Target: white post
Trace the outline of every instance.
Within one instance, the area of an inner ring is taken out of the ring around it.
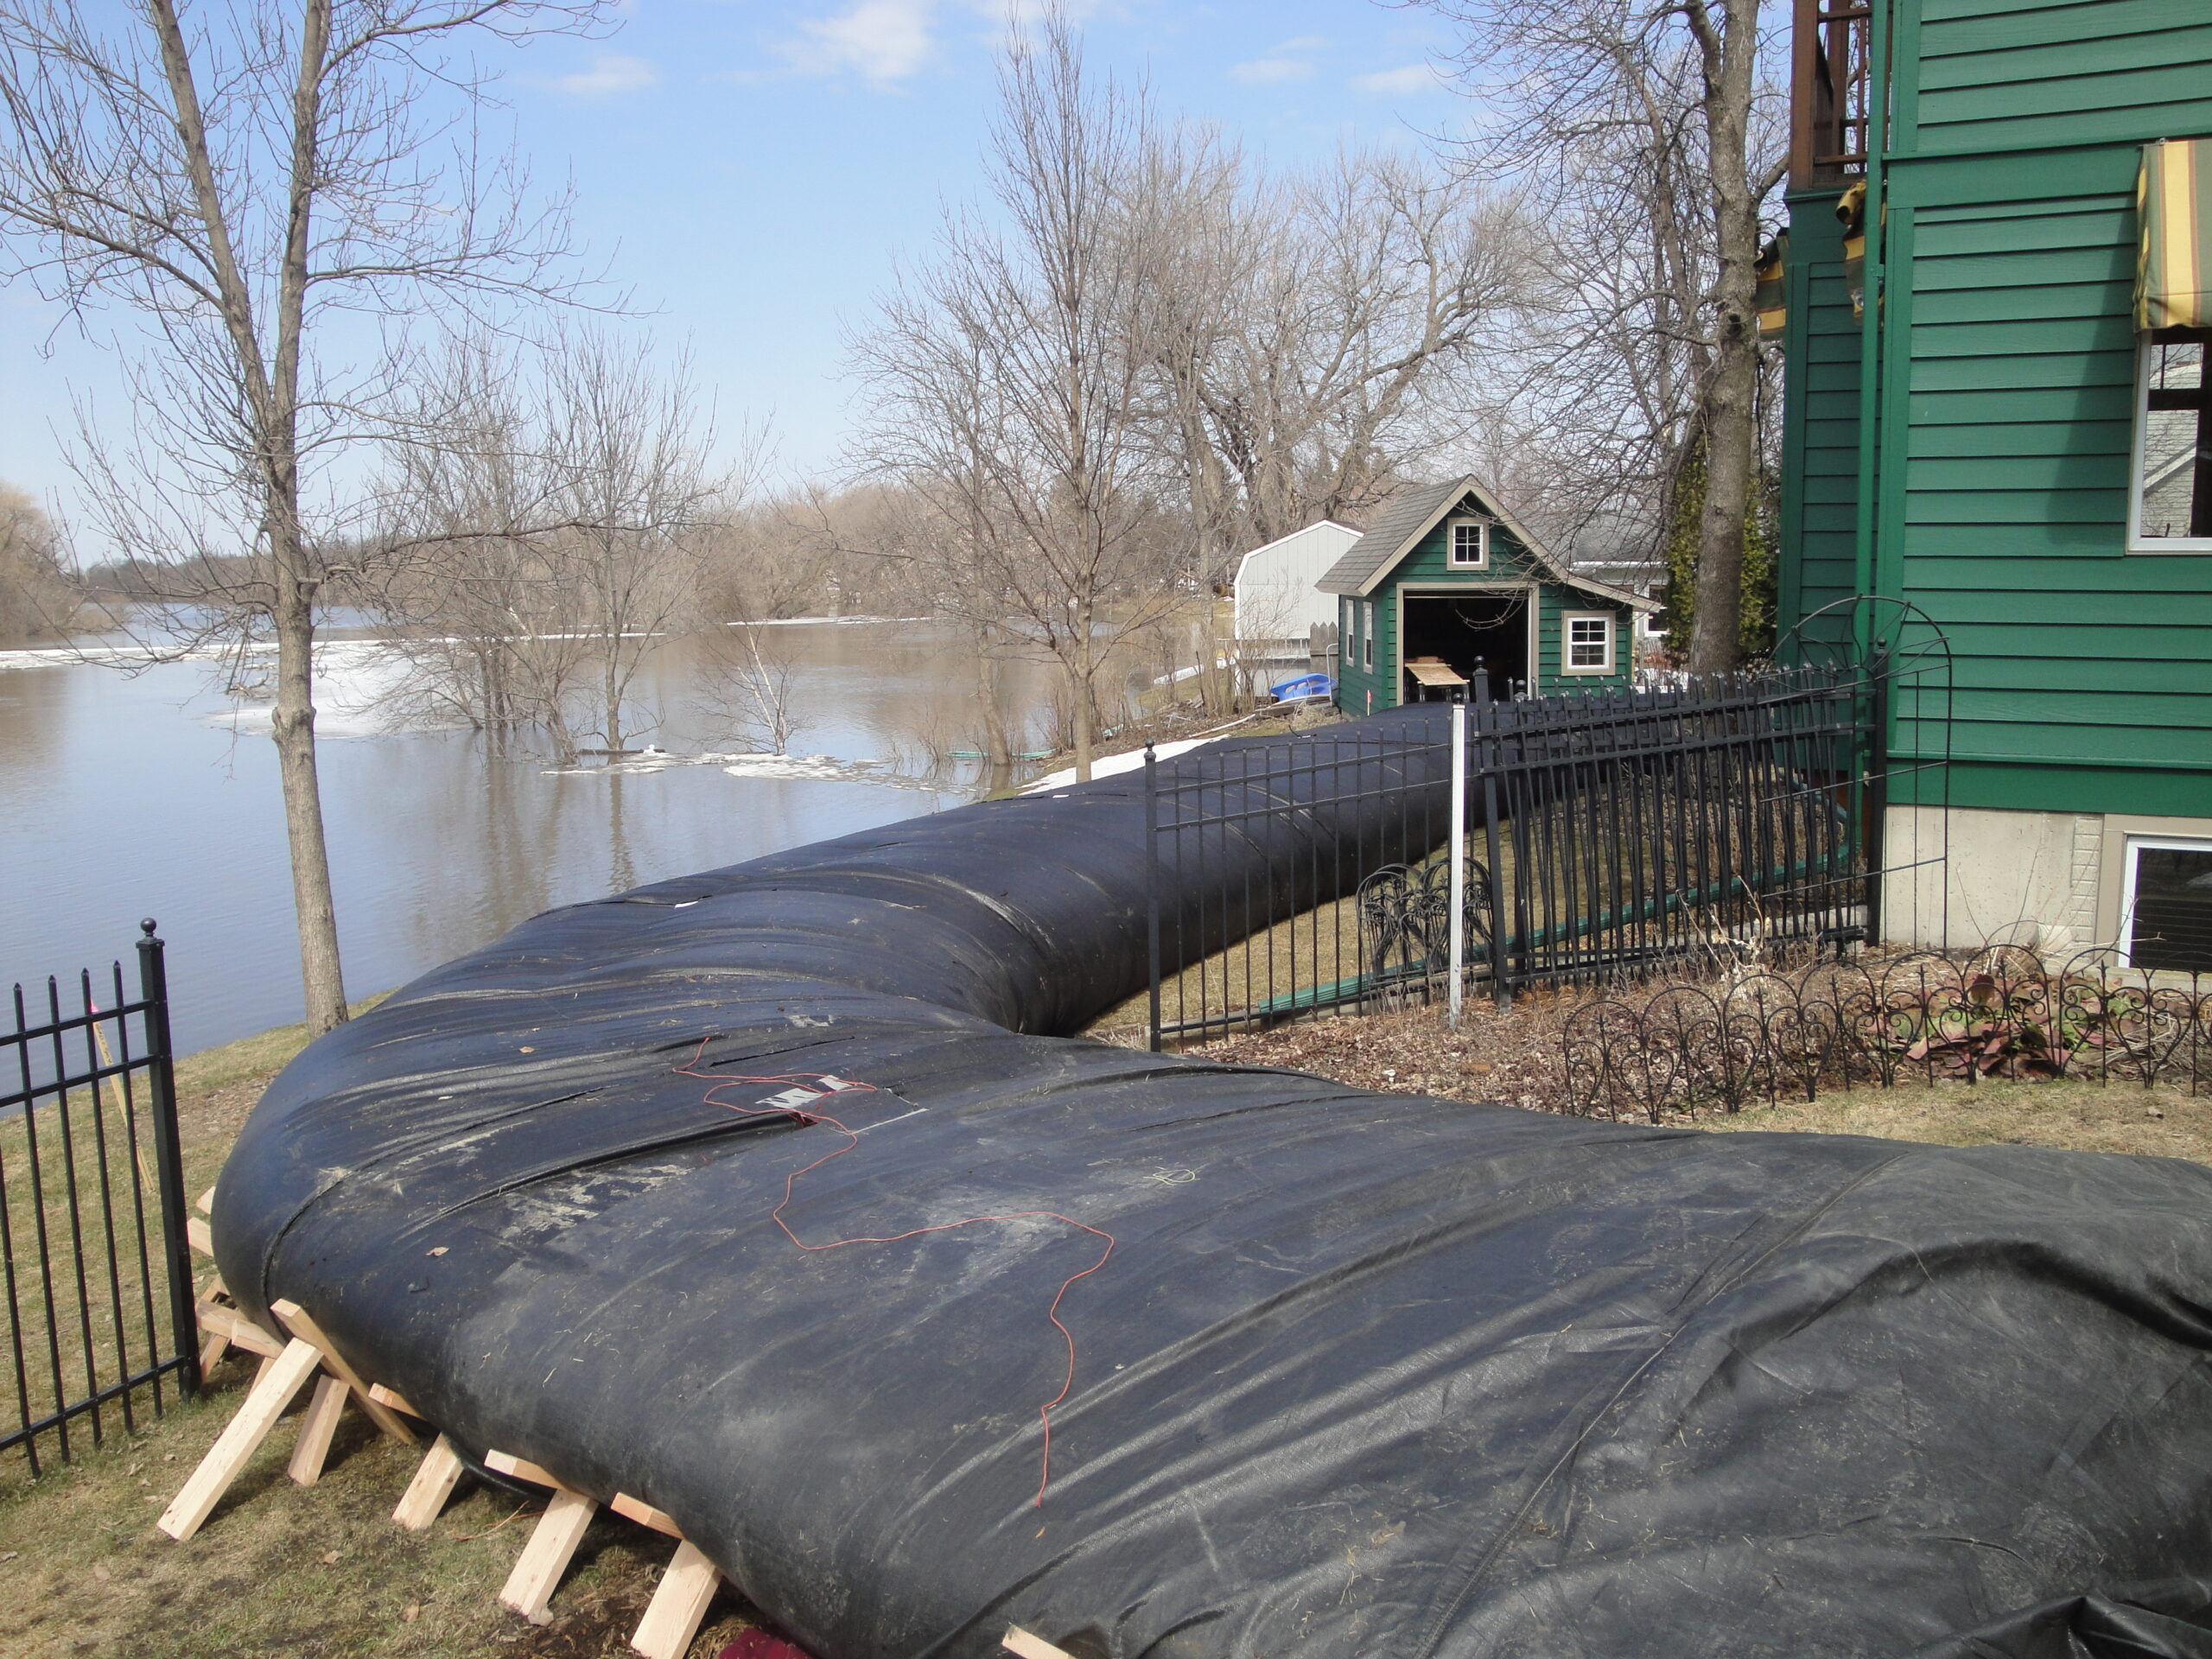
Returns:
[[[1465,944],[1464,932],[1466,775],[1465,703],[1461,700],[1452,704],[1451,722],[1450,887],[1450,970],[1448,1024],[1454,1033],[1459,1029],[1461,1011]]]

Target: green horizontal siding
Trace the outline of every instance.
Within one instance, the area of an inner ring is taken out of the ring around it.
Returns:
[[[1951,767],[1916,773],[1900,788],[1972,805],[2212,815],[2212,556],[2128,555],[2125,543],[2133,419],[2134,176],[2143,141],[2212,130],[2212,0],[1898,0],[1891,41],[1892,124],[1884,162],[1888,295],[1874,318],[1884,385],[1873,552],[1879,590],[1922,607],[1951,640],[1954,674],[1946,720],[1916,721],[1911,741],[1952,753]],[[1853,591],[1859,564],[1860,325],[1843,302],[1833,190],[1792,193],[1790,315],[1785,341],[1782,586],[1784,625]]]
[[[1920,54],[1931,72],[1940,60],[1961,55],[1984,54],[2065,41],[2095,41],[2158,32],[2201,22],[2204,16],[2202,0],[2142,0],[2120,8],[2101,0],[2046,0],[2046,3],[1990,6],[1983,0],[1932,0],[1923,10],[1919,38]]]

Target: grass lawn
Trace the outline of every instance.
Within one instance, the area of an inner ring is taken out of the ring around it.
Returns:
[[[237,1354],[218,1368],[200,1402],[156,1420],[143,1409],[140,1433],[122,1435],[111,1418],[106,1445],[33,1481],[19,1452],[0,1465],[0,1582],[8,1591],[0,1655],[161,1655],[165,1659],[242,1655],[447,1656],[501,1654],[573,1656],[622,1656],[673,1544],[604,1512],[594,1522],[552,1604],[552,1623],[532,1628],[495,1601],[540,1506],[467,1484],[429,1532],[406,1533],[389,1519],[422,1454],[381,1439],[355,1411],[347,1411],[320,1484],[301,1489],[284,1475],[294,1434],[282,1423],[198,1535],[180,1545],[152,1525],[243,1399],[252,1365]],[[190,1193],[204,1191],[267,1079],[305,1044],[305,1027],[294,1026],[235,1043],[179,1062],[180,1125]],[[710,1659],[750,1621],[725,1591],[690,1649],[694,1659]]]
[[[1806,1102],[1752,1105],[1736,1114],[1700,1116],[1698,1127],[1717,1131],[1780,1130],[1866,1135],[1963,1147],[2009,1144],[2183,1158],[2212,1165],[2212,1096],[2195,1096],[2171,1087],[2058,1080],[2048,1082],[1910,1083],[1891,1090],[1859,1088]]]

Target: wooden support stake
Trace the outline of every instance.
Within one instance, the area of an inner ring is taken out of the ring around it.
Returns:
[[[181,1541],[193,1536],[259,1446],[294,1396],[319,1368],[322,1357],[312,1343],[296,1339],[276,1359],[265,1361],[265,1370],[213,1446],[157,1522],[160,1530]]]
[[[628,1494],[618,1493],[607,1505],[613,1512],[647,1528],[681,1541],[683,1535],[670,1516],[664,1512]]]
[[[349,1391],[341,1381],[326,1374],[318,1380],[316,1389],[301,1421],[298,1441],[287,1469],[290,1478],[302,1486],[313,1486],[318,1481]]]
[[[461,1457],[448,1437],[440,1433],[423,1461],[393,1515],[394,1522],[412,1532],[427,1530],[438,1516],[465,1470]]]
[[[499,1601],[535,1624],[550,1623],[549,1603],[597,1507],[593,1499],[565,1488],[556,1490],[500,1592]]]
[[[364,1411],[383,1433],[407,1446],[420,1445],[420,1440],[391,1409],[371,1397],[369,1387],[337,1352],[317,1325],[298,1303],[281,1300],[270,1309],[296,1337],[307,1340],[321,1352],[322,1363],[350,1389]]]
[[[264,1357],[275,1357],[283,1352],[286,1344],[270,1334],[238,1311],[210,1305],[200,1307],[198,1315],[200,1328],[212,1338],[219,1337],[227,1344],[238,1346]]]
[[[689,1541],[680,1543],[630,1643],[633,1650],[651,1659],[683,1659],[721,1580],[718,1568]]]
[[[367,1394],[372,1400],[404,1414],[423,1421],[428,1421],[423,1413],[411,1406],[408,1401],[396,1391],[380,1383],[371,1385]]]
[[[1002,1640],[1003,1649],[1025,1659],[1074,1659],[1065,1650],[1019,1627],[1009,1627]]]
[[[495,1472],[557,1490],[568,1490],[559,1478],[541,1466],[504,1452],[493,1450],[487,1452],[484,1461],[486,1467]]]
[[[200,1348],[199,1361],[200,1371],[203,1376],[222,1360],[230,1344],[226,1338],[219,1334],[211,1334],[207,1337]]]
[[[211,1211],[213,1200],[216,1191],[215,1186],[212,1185],[202,1192],[197,1200],[194,1208],[204,1213]]]
[[[191,1248],[211,1257],[214,1253],[212,1229],[207,1220],[198,1216],[188,1217],[187,1225],[188,1239]]]

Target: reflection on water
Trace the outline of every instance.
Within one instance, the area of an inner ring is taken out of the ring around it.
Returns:
[[[982,667],[946,632],[913,623],[804,626],[776,631],[798,658],[794,753],[892,762],[907,785],[727,774],[719,766],[677,766],[645,775],[550,775],[542,757],[499,754],[480,733],[419,731],[327,741],[321,747],[321,774],[347,985],[354,995],[396,985],[549,907],[959,804],[987,785],[974,762],[931,762],[949,750],[981,748],[987,703],[1017,739],[1033,729],[1042,699],[1039,675],[1019,664]],[[124,957],[128,975],[139,917],[156,916],[168,943],[177,1042],[187,1052],[301,1018],[296,950],[274,749],[264,735],[232,730],[203,664],[161,664],[136,677],[84,664],[14,666],[0,658],[0,988]],[[678,755],[748,747],[696,708],[696,652],[677,643],[651,664],[643,696],[660,721],[648,738]]]

